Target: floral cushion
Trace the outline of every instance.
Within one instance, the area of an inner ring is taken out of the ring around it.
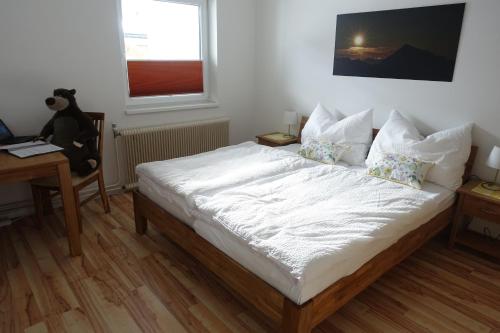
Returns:
[[[347,151],[349,147],[345,145],[340,145],[336,144],[326,141],[311,139],[309,139],[301,145],[298,154],[305,158],[317,161],[322,163],[329,164],[336,164],[340,159],[342,155]]]
[[[382,159],[375,162],[368,170],[368,174],[372,176],[382,178],[402,184],[410,186],[417,189],[421,189],[426,177],[427,173],[433,165],[432,163],[428,163],[414,158],[399,154],[384,154]]]

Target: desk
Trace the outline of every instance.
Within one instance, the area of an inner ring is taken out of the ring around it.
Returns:
[[[71,173],[69,167],[69,161],[63,154],[58,152],[21,159],[0,151],[0,183],[27,181],[38,178],[53,176],[57,176],[59,180],[61,196],[63,203],[66,229],[71,257],[81,255],[81,250],[80,237],[76,209],[72,187]]]

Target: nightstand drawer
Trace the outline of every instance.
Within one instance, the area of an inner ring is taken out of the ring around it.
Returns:
[[[466,196],[463,205],[463,213],[466,215],[470,215],[488,220],[494,222],[500,223],[500,205],[496,205],[480,199],[470,196]]]
[[[258,138],[258,144],[267,146],[272,147],[279,147],[280,145],[276,143],[264,140],[265,139]]]

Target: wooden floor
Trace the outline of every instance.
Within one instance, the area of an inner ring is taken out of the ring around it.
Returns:
[[[27,219],[13,226],[0,228],[0,332],[165,332],[273,332],[266,322],[249,310],[218,284],[214,276],[199,266],[188,256],[150,228],[147,237],[139,237],[134,232],[131,197],[127,194],[111,197],[112,213],[105,216],[98,202],[92,202],[83,209],[84,227],[82,242],[84,255],[80,258],[69,258],[60,212],[48,218],[42,231],[33,228],[31,220]],[[333,316],[316,328],[315,332],[500,332],[500,265],[459,250],[449,251],[440,242],[434,241],[395,268]]]

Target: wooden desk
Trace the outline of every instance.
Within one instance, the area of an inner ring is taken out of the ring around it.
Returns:
[[[27,181],[38,178],[53,176],[57,176],[59,180],[62,202],[63,200],[66,229],[71,257],[81,255],[81,250],[80,237],[76,209],[72,187],[71,173],[69,167],[69,160],[61,153],[53,153],[22,159],[16,157],[0,151],[0,183]]]

